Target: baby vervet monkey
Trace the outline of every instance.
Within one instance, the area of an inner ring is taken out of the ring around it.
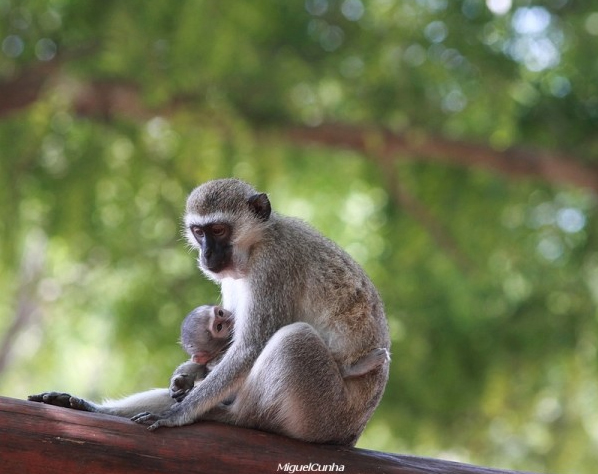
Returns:
[[[205,305],[196,308],[188,314],[181,324],[181,334],[180,341],[183,348],[191,357],[189,361],[179,365],[172,375],[169,388],[171,397],[180,402],[194,386],[196,382],[205,378],[210,370],[220,361],[232,339],[233,321],[232,313],[219,306],[209,306]]]
[[[190,360],[179,365],[172,375],[168,389],[154,389],[136,394],[117,400],[107,400],[99,404],[59,392],[48,392],[27,397],[31,401],[42,402],[80,410],[107,414],[131,418],[150,406],[158,411],[162,411],[182,400],[194,386],[196,382],[203,380],[209,372],[222,358],[232,338],[233,322],[232,313],[219,306],[204,305],[196,308],[189,313],[181,324],[181,337],[180,341],[183,348],[190,356]]]
[[[210,370],[221,360],[227,347],[231,340],[233,324],[233,314],[219,306],[200,306],[188,314],[181,325],[181,344],[187,353],[191,356],[190,360],[179,365],[172,375],[169,388],[171,397],[180,402],[196,384],[205,378]],[[361,376],[383,364],[388,358],[388,353],[382,349],[375,349],[357,361],[353,365],[345,367],[338,367],[343,378],[357,377]]]
[[[268,196],[242,181],[235,179],[220,179],[201,184],[188,197],[185,215],[185,233],[189,243],[199,251],[198,265],[202,272],[221,287],[222,307],[234,314],[234,331],[232,341],[221,360],[200,384],[196,385],[180,403],[174,403],[167,389],[143,392],[118,401],[99,406],[62,392],[48,392],[31,396],[31,400],[73,408],[131,416],[134,421],[150,425],[149,429],[187,425],[200,420],[215,420],[239,426],[264,430],[311,442],[345,445],[354,445],[381,399],[388,379],[390,339],[382,301],[376,289],[361,267],[341,248],[302,221],[273,212]],[[365,357],[365,361],[382,359],[382,363],[360,376],[343,377],[338,367],[350,367]]]

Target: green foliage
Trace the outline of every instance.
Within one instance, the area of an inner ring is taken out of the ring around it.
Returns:
[[[598,460],[597,357],[598,227],[595,195],[585,190],[492,174],[486,171],[397,156],[393,176],[421,207],[410,208],[395,197],[389,174],[367,153],[290,143],[286,138],[286,127],[339,122],[383,127],[415,137],[440,135],[502,150],[514,145],[552,150],[589,165],[596,163],[598,112],[595,53],[598,40],[598,14],[589,5],[563,0],[544,2],[512,2],[423,0],[417,2],[340,0],[229,2],[194,0],[167,2],[0,1],[0,81],[8,82],[26,69],[62,62],[33,103],[0,119],[0,289],[0,335],[14,334],[0,345],[0,393],[18,397],[48,389],[68,390],[89,397],[117,396],[166,383],[173,367],[185,358],[177,342],[180,323],[190,308],[219,299],[217,288],[201,276],[179,232],[185,196],[196,184],[215,177],[237,175],[269,193],[276,211],[302,217],[347,249],[367,270],[383,295],[393,337],[391,377],[383,402],[359,444],[363,447],[464,460],[481,464],[553,472],[593,473]],[[77,99],[91,83],[127,86],[139,103],[123,98],[116,109],[93,115],[76,108]],[[429,213],[440,232],[432,232],[420,210]],[[13,320],[22,324],[12,334]]]

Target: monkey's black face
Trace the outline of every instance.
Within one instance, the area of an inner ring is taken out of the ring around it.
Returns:
[[[214,223],[201,226],[197,225],[193,225],[189,228],[200,247],[201,253],[201,266],[213,273],[218,273],[225,270],[230,266],[232,259],[233,247],[231,241],[232,230],[230,225],[223,223]]]

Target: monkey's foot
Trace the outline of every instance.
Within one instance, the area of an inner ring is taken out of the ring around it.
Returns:
[[[170,396],[178,402],[180,402],[184,399],[194,386],[194,380],[187,374],[180,374],[171,378],[171,383],[169,388],[169,392]]]
[[[143,412],[138,414],[131,418],[131,420],[137,423],[147,425],[149,424],[148,429],[149,431],[153,431],[160,427],[172,427],[181,426],[181,423],[176,422],[174,418],[165,414],[159,415],[153,414],[149,412]]]
[[[59,392],[42,392],[44,393],[28,396],[29,401],[39,402],[51,405],[79,410],[93,412],[97,410],[88,402],[84,400],[73,396],[67,393]]]
[[[142,412],[132,417],[131,416],[131,421],[141,424],[148,424],[149,422],[153,422],[157,417],[157,416],[149,412]]]
[[[168,418],[163,418],[147,411],[145,411],[134,416],[131,420],[142,425],[151,425],[146,428],[150,431],[153,431],[158,428],[162,426],[179,426],[171,422],[170,423]]]
[[[372,351],[372,355],[376,358],[381,360],[384,362],[389,361],[391,360],[390,353],[386,348],[377,348]]]
[[[71,407],[70,403],[71,395],[67,393],[57,392],[44,392],[40,394],[32,395],[28,396],[28,400],[62,407],[67,408]]]

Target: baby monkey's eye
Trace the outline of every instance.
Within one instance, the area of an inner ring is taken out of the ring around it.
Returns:
[[[223,327],[222,323],[219,323],[220,324],[217,324],[216,328],[218,333],[219,332],[221,331]]]

